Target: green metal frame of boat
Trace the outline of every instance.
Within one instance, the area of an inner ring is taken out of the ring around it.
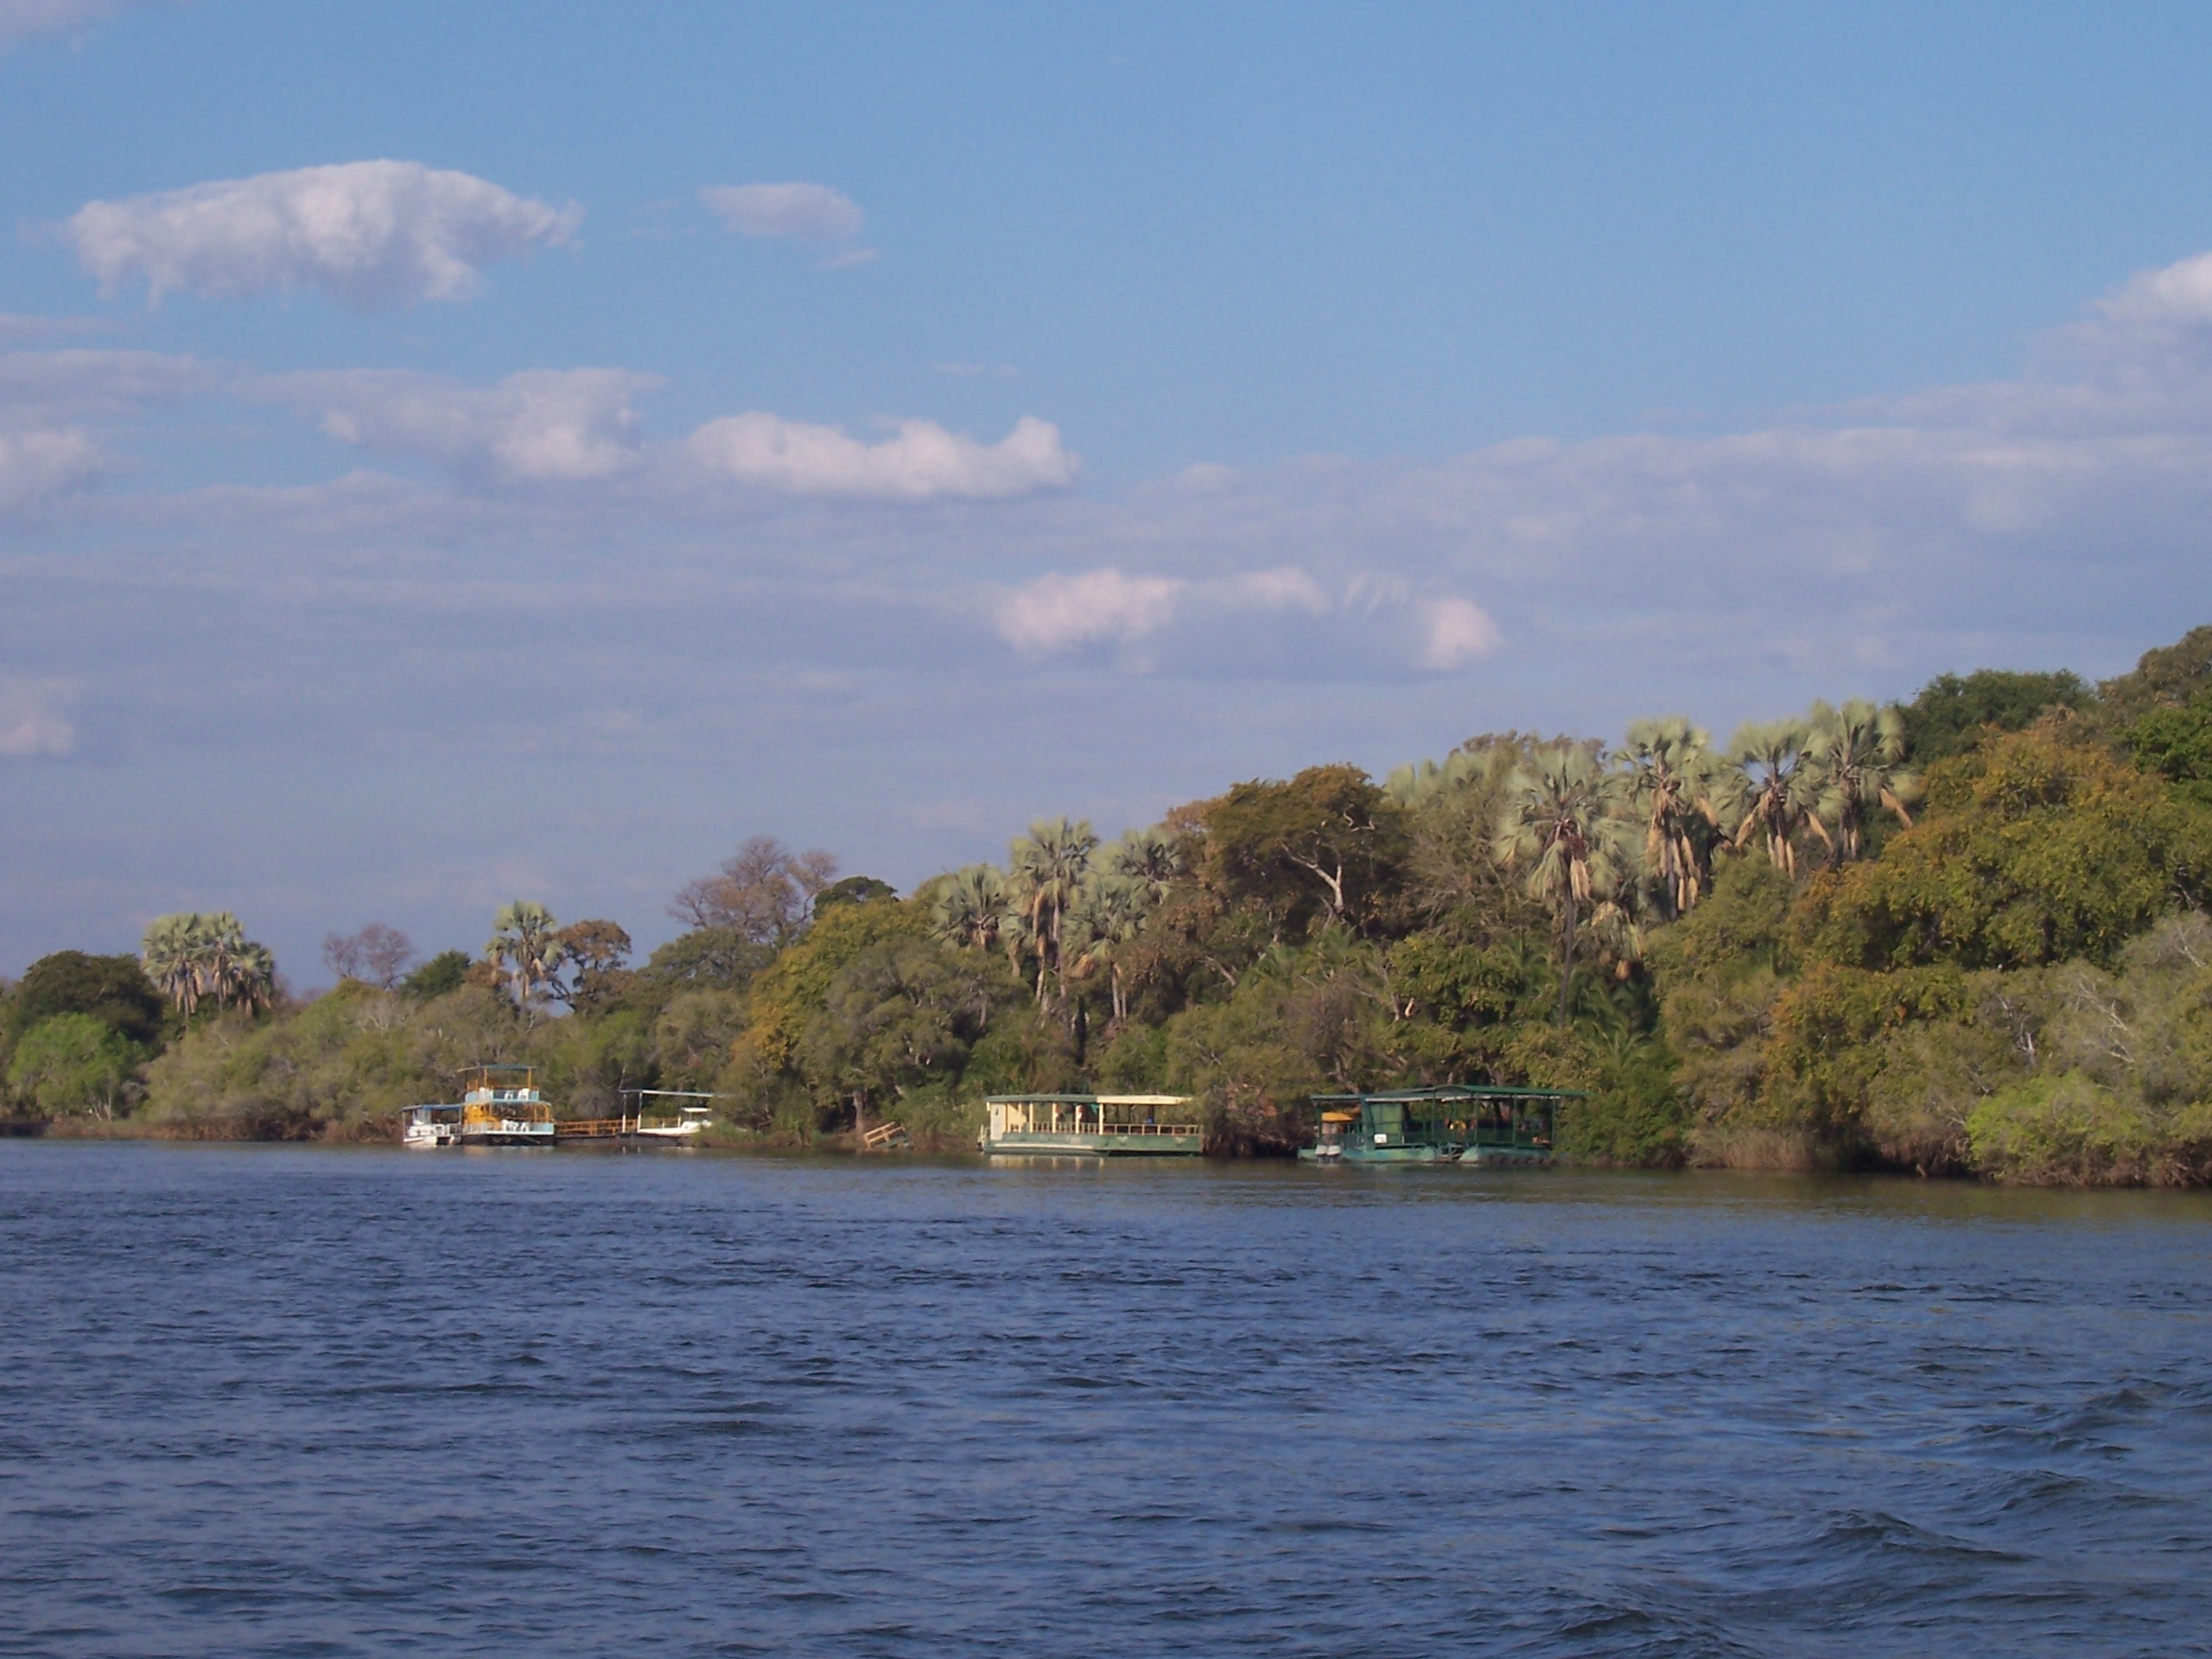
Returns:
[[[1319,1114],[1316,1146],[1300,1149],[1299,1158],[1312,1162],[1376,1165],[1455,1163],[1470,1165],[1541,1164],[1552,1161],[1555,1110],[1560,1101],[1582,1098],[1580,1092],[1487,1084],[1452,1084],[1357,1095],[1313,1096]]]
[[[978,1140],[983,1152],[1000,1154],[1163,1155],[1197,1156],[1203,1151],[1203,1131],[1189,1096],[1158,1095],[1090,1095],[1052,1094],[987,1096],[986,1122]]]

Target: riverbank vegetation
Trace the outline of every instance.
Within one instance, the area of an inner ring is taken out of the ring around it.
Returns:
[[[626,1088],[711,1089],[733,1133],[797,1144],[895,1118],[923,1145],[969,1141],[985,1093],[1096,1089],[1197,1095],[1217,1152],[1280,1153],[1306,1136],[1309,1094],[1468,1078],[1585,1090],[1560,1124],[1565,1155],[1615,1164],[1899,1169],[2025,1181],[2204,1183],[2212,1166],[2212,626],[2094,689],[2071,673],[1942,676],[1904,706],[1848,701],[1742,728],[1724,746],[1681,715],[1638,721],[1618,741],[1490,733],[1378,780],[1346,764],[1237,784],[1113,841],[1065,817],[1034,822],[1001,861],[946,872],[907,894],[760,836],[671,899],[683,932],[641,961],[614,920],[562,921],[529,899],[500,909],[483,949],[418,959],[406,938],[377,924],[325,944],[336,988],[304,1002],[284,995],[268,956],[228,914],[159,918],[137,957],[59,953],[6,992],[0,1068],[18,1114],[138,1132],[338,1137],[387,1134],[399,1105],[450,1096],[454,1073],[480,1060],[530,1061],[564,1112],[611,1114]]]

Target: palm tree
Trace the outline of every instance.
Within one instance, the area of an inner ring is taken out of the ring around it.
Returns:
[[[1785,720],[1767,724],[1747,724],[1739,728],[1730,747],[1725,811],[1736,825],[1729,838],[1739,849],[1763,830],[1770,859],[1775,868],[1794,877],[1797,867],[1793,839],[1797,830],[1809,828],[1826,842],[1827,832],[1811,810],[1817,793],[1807,759],[1811,734],[1801,721]]]
[[[1629,791],[1644,826],[1644,868],[1659,885],[1669,920],[1695,906],[1706,872],[1695,829],[1700,820],[1717,829],[1719,817],[1710,798],[1713,779],[1709,734],[1678,715],[1637,721],[1627,729],[1624,757],[1629,764]]]
[[[934,904],[936,937],[946,943],[986,950],[998,942],[1008,918],[1007,883],[1001,873],[992,865],[980,863],[962,868],[942,882]]]
[[[1109,869],[1087,880],[1066,921],[1075,957],[1074,976],[1080,978],[1102,963],[1109,969],[1112,1019],[1117,1026],[1127,1018],[1128,1004],[1120,958],[1120,947],[1136,938],[1157,899],[1141,879],[1118,869]]]
[[[194,912],[161,916],[147,927],[142,941],[142,957],[147,973],[188,1019],[204,999],[212,999],[219,1009],[236,1004],[252,1013],[272,1006],[275,994],[275,963],[267,947],[245,938],[241,924],[232,912]]]
[[[275,995],[275,966],[273,955],[265,945],[253,941],[242,941],[227,955],[226,987],[219,994],[219,1005],[234,1001],[249,1012],[265,1012],[273,1007]]]
[[[201,989],[198,952],[207,919],[196,912],[162,915],[148,925],[142,938],[142,961],[147,976],[188,1019],[195,1010]]]
[[[1880,708],[1864,699],[1853,699],[1834,709],[1816,701],[1807,719],[1811,735],[1807,756],[1815,796],[1815,814],[1834,828],[1829,855],[1832,868],[1859,857],[1866,817],[1878,807],[1891,810],[1908,829],[1912,823],[1907,803],[1919,793],[1917,779],[1902,766],[1906,743],[1903,712],[1893,704]]]
[[[1632,871],[1632,835],[1620,775],[1607,771],[1587,745],[1557,745],[1540,750],[1510,778],[1492,842],[1493,855],[1507,868],[1523,871],[1526,892],[1551,906],[1558,918],[1560,973],[1559,1024],[1567,1025],[1577,929],[1584,920],[1604,921],[1618,910],[1611,896]]]
[[[485,948],[484,956],[507,984],[518,1007],[526,1009],[543,994],[565,961],[566,948],[557,938],[558,924],[550,909],[537,901],[518,899],[501,907],[495,914],[493,931]]]
[[[1077,823],[1063,818],[1033,822],[1027,836],[1012,843],[1010,861],[1014,897],[1021,912],[1027,940],[1037,957],[1036,1000],[1042,1004],[1046,996],[1048,971],[1058,975],[1064,1001],[1065,973],[1061,961],[1062,919],[1075,903],[1099,840],[1088,821]]]
[[[1164,899],[1173,880],[1184,872],[1184,861],[1179,841],[1163,828],[1154,827],[1129,832],[1109,849],[1107,865],[1113,873],[1139,884],[1154,905]]]

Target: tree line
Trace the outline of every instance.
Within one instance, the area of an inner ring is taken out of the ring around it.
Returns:
[[[642,962],[614,921],[561,922],[534,900],[503,906],[481,950],[416,961],[405,938],[377,925],[325,942],[337,990],[296,1003],[232,917],[161,918],[138,958],[48,958],[8,995],[8,1084],[22,1109],[117,1114],[185,1132],[365,1135],[476,1060],[530,1059],[566,1110],[596,1115],[631,1087],[710,1088],[733,1131],[798,1143],[894,1117],[925,1143],[970,1138],[984,1094],[1103,1088],[1197,1095],[1217,1151],[1281,1153],[1310,1135],[1312,1093],[1466,1079],[1583,1090],[1560,1127],[1564,1153],[1603,1163],[1905,1168],[2035,1180],[2198,1182],[2212,1176],[2212,628],[2201,628],[2100,686],[2069,672],[1943,675],[1903,705],[1848,700],[1741,728],[1724,744],[1681,715],[1634,721],[1618,741],[1491,732],[1378,779],[1342,763],[1236,785],[1110,841],[1080,819],[1039,818],[996,861],[944,873],[903,897],[824,854],[756,836],[670,901],[683,931]]]

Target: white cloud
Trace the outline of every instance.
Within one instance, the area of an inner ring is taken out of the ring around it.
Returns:
[[[0,519],[22,513],[50,499],[82,489],[96,480],[102,469],[103,457],[99,446],[86,434],[72,429],[0,434]]]
[[[830,187],[809,181],[706,187],[699,192],[701,200],[728,228],[750,237],[792,238],[820,242],[841,242],[859,237],[866,219],[861,209],[843,194]]]
[[[694,460],[713,473],[742,482],[800,495],[919,500],[945,498],[1005,498],[1066,487],[1076,477],[1080,462],[1062,446],[1057,427],[1033,416],[1022,417],[1006,438],[989,445],[922,419],[899,422],[896,436],[869,445],[835,427],[791,422],[760,411],[709,421],[692,435],[688,447]]]
[[[1022,652],[1033,656],[1109,640],[1128,645],[1166,628],[1180,619],[1232,613],[1301,611],[1317,617],[1333,608],[1329,596],[1307,572],[1294,567],[1274,568],[1202,580],[1128,574],[1111,566],[1077,574],[1052,573],[999,594],[990,608],[999,634]]]
[[[329,435],[375,452],[418,455],[463,471],[482,468],[508,480],[556,481],[606,478],[630,466],[639,454],[639,418],[631,400],[661,384],[657,378],[616,369],[525,372],[507,377],[493,387],[472,387],[416,372],[365,371],[276,377],[259,383],[260,396],[316,412]]]
[[[480,178],[405,162],[371,161],[274,173],[118,200],[89,202],[60,228],[60,235],[108,294],[132,278],[145,281],[153,301],[173,290],[228,298],[305,287],[320,288],[348,306],[368,311],[423,300],[455,300],[471,294],[488,264],[563,243],[575,232],[582,211],[518,196]]]
[[[76,731],[64,712],[73,688],[63,682],[0,678],[0,757],[22,758],[67,755],[75,747]]]
[[[1420,658],[1422,667],[1442,671],[1452,671],[1490,655],[1502,642],[1500,629],[1486,612],[1471,601],[1459,598],[1447,598],[1430,602],[1424,619],[1425,644]]]
[[[1177,601],[1189,584],[1177,578],[1127,575],[1116,569],[1108,568],[1073,575],[1050,574],[1005,594],[995,606],[994,620],[1001,636],[1020,650],[1033,656],[1109,639],[1128,643],[1165,626],[1174,616]]]
[[[2098,312],[2113,321],[2128,325],[2200,325],[2212,321],[2212,253],[2207,251],[2165,267],[2139,272],[2095,306]]]

